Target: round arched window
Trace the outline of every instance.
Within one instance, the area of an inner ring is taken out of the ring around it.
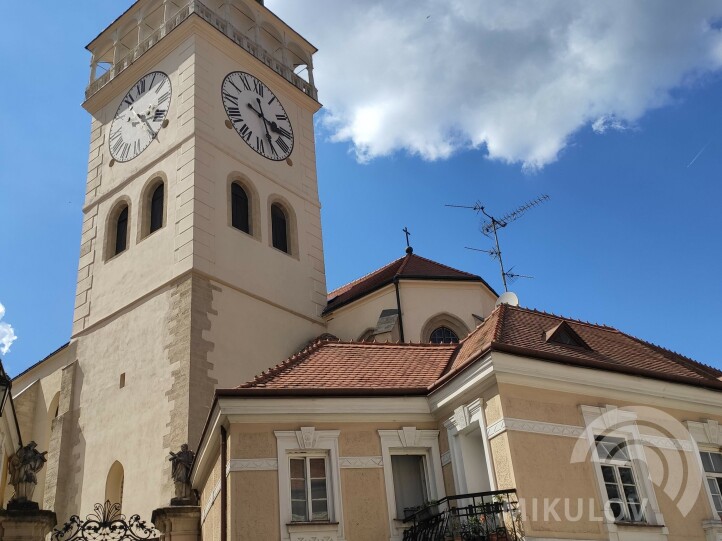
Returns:
[[[442,326],[437,328],[431,333],[430,340],[431,343],[439,344],[458,343],[459,339],[456,333],[447,327]]]

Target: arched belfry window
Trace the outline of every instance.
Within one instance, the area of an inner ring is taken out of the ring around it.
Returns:
[[[452,330],[445,326],[441,326],[433,330],[430,337],[430,343],[440,344],[457,343],[459,342],[458,335]]]
[[[290,253],[288,241],[288,219],[285,211],[279,204],[275,203],[271,205],[272,246],[284,252]]]
[[[106,482],[105,495],[105,500],[122,505],[123,498],[124,476],[124,468],[119,461],[114,462],[109,471]]]
[[[236,181],[231,184],[231,225],[235,228],[250,234],[251,233],[250,222],[250,213],[249,198],[245,189]]]
[[[129,210],[127,205],[124,205],[119,211],[115,224],[115,236],[114,251],[113,256],[127,250],[129,217]]]
[[[150,200],[150,210],[149,233],[152,233],[163,227],[164,217],[164,184],[160,183],[153,191]]]

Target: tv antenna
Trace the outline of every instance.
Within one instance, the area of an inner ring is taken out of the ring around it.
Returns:
[[[494,246],[490,249],[482,249],[470,247],[466,247],[467,249],[486,253],[499,262],[502,280],[504,286],[504,290],[508,292],[508,282],[513,283],[519,278],[534,278],[531,276],[520,274],[513,272],[514,268],[505,269],[502,257],[498,235],[498,230],[504,228],[510,223],[520,218],[529,210],[545,202],[551,198],[548,195],[544,194],[529,202],[506,214],[500,218],[494,216],[487,212],[485,207],[479,200],[472,206],[446,204],[447,207],[470,209],[477,213],[481,212],[486,218],[482,220],[479,228],[482,233],[489,238],[494,241]]]

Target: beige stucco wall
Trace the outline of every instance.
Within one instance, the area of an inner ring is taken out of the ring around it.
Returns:
[[[234,423],[230,425],[228,453],[229,459],[276,459],[278,455],[275,431],[299,430],[300,426],[313,426],[317,430],[340,430],[338,447],[340,457],[380,457],[381,445],[378,430],[400,429],[404,426],[415,426],[419,429],[436,429],[436,422],[355,422],[319,423],[309,419],[291,423],[279,421],[272,423]],[[280,538],[278,476],[276,470],[259,471],[232,471],[229,475],[229,534],[232,539],[252,540]],[[342,468],[340,477],[344,524],[346,539],[356,541],[377,541],[388,535],[388,521],[384,470],[380,468]],[[200,483],[202,495],[202,508],[208,504],[208,498],[217,482],[218,462]],[[204,525],[204,532],[213,532],[212,527]],[[210,512],[206,522],[217,516]],[[219,496],[214,506],[221,500]]]
[[[173,382],[167,351],[170,335],[165,322],[171,315],[171,289],[154,296],[132,310],[118,315],[105,325],[78,339],[78,365],[74,380],[77,421],[72,434],[72,441],[63,443],[71,446],[72,452],[63,466],[75,474],[68,491],[72,499],[56,507],[59,517],[81,509],[89,509],[104,498],[106,479],[109,469],[117,459],[125,470],[123,508],[149,517],[152,510],[169,501],[172,495],[172,486],[167,469],[168,444],[164,439],[168,431],[173,405],[167,397]],[[120,389],[120,375],[125,373],[125,386]]]
[[[462,321],[468,332],[474,330],[479,323],[471,314],[486,317],[493,311],[496,299],[490,291],[480,283],[435,281],[401,280],[399,286],[405,341],[417,342],[425,341],[429,338],[421,333],[431,318],[450,314]],[[356,301],[340,308],[327,315],[328,331],[343,340],[357,340],[365,330],[375,327],[383,309],[397,309],[395,286],[391,284]]]
[[[600,517],[603,512],[595,473],[595,465],[588,459],[576,463],[573,452],[578,438],[510,431],[501,434],[491,440],[498,477],[505,468],[500,468],[497,449],[508,447],[514,481],[519,497],[529,502],[536,499],[538,503],[538,520],[529,520],[526,524],[526,534],[562,538],[571,534],[584,536],[590,539],[607,538],[601,522],[586,520],[571,523],[543,520],[543,499],[566,498],[571,500],[570,510],[572,515],[576,513],[578,497],[584,500],[584,517],[590,517],[588,501],[594,500],[594,516]],[[603,392],[595,396],[505,384],[498,384],[505,417],[574,426],[586,426],[579,406],[645,406],[646,399],[641,395],[625,401],[605,397]],[[655,486],[654,491],[669,534],[668,540],[704,540],[702,522],[713,516],[694,456],[685,457],[687,453],[644,445],[645,460],[650,464],[658,463],[684,472],[684,482],[697,486],[696,500],[685,515],[678,506],[681,491],[673,490],[671,496],[665,493],[665,484],[670,482],[668,478],[663,479],[661,487]],[[680,422],[708,418],[722,422],[722,418],[713,411],[708,414],[664,407],[655,404],[654,408],[659,412],[657,420],[650,409],[644,421],[637,424],[641,434],[657,435],[657,428],[665,426],[663,418],[668,415]],[[557,508],[561,512],[565,508],[560,504]]]
[[[229,508],[233,510],[229,516],[230,539],[253,541],[261,539],[280,539],[278,484],[278,475],[276,471],[245,471],[243,472],[232,472],[229,477]]]
[[[328,332],[344,340],[357,340],[365,330],[375,328],[381,313],[384,309],[397,309],[394,286],[390,285],[368,295],[349,305],[342,307],[326,316]]]
[[[388,534],[388,521],[384,520],[387,514],[387,505],[383,471],[381,468],[375,469],[345,469],[341,471],[341,481],[343,489],[343,497],[344,517],[346,537],[348,540],[371,541],[384,539]]]
[[[213,294],[212,312],[209,316],[209,327],[204,333],[204,339],[214,345],[206,357],[212,368],[209,376],[223,387],[238,386],[271,367],[278,364],[303,347],[310,341],[324,332],[325,328],[320,321],[314,322],[297,314],[244,293],[230,286],[213,283],[219,290]],[[210,397],[202,405],[206,417],[210,404]]]
[[[472,313],[485,318],[493,311],[496,299],[486,287],[481,284],[473,282],[424,282],[407,280],[400,283],[400,292],[401,302],[404,319],[404,330],[406,340],[415,342],[426,341],[427,337],[421,335],[422,330],[429,319],[442,314],[451,314],[462,320],[470,332],[480,323],[472,317]]]
[[[208,476],[204,484],[198,489],[200,494],[199,503],[202,512],[201,523],[201,531],[203,541],[220,541],[220,531],[221,501],[219,495],[216,491],[220,482],[221,472],[221,468],[220,453],[216,458],[215,463]]]

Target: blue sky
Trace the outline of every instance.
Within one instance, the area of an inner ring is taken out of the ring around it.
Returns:
[[[547,43],[549,58],[509,31],[502,32],[508,43],[497,43],[477,28],[479,16],[459,9],[447,15],[434,0],[413,3],[416,18],[388,6],[371,11],[380,41],[385,25],[400,21],[408,25],[400,35],[416,47],[384,46],[395,55],[383,58],[353,38],[340,49],[334,42],[354,29],[310,19],[297,1],[271,0],[266,3],[317,46],[316,80],[326,111],[317,118],[318,177],[321,196],[328,285],[330,290],[404,254],[403,226],[410,227],[415,253],[482,276],[499,291],[503,289],[495,261],[464,246],[489,247],[473,212],[446,208],[445,203],[470,204],[479,200],[500,215],[545,192],[552,199],[500,232],[505,261],[520,273],[535,276],[512,285],[522,305],[612,326],[722,369],[719,343],[722,253],[721,247],[722,87],[719,23],[722,9],[701,1],[686,27],[678,14],[637,1],[656,13],[638,13],[658,23],[656,28],[638,31],[634,44],[613,50],[628,34],[610,24],[601,42],[595,29],[582,41],[590,48],[580,56],[597,71],[571,68],[555,43]],[[0,229],[2,240],[0,335],[5,323],[18,336],[2,360],[13,375],[67,342],[71,329],[90,119],[80,106],[88,76],[89,55],[83,47],[131,3],[77,1],[70,3],[9,3],[0,22],[0,123]],[[470,41],[458,32],[466,55],[455,61],[450,49],[437,59],[430,52],[445,35],[423,29],[443,18],[443,28],[471,24],[482,41]],[[357,5],[376,1],[365,0],[342,12],[329,3],[324,15],[349,24]],[[518,26],[546,20],[542,11],[524,22],[520,14],[487,12],[486,26],[496,15],[505,21],[518,16]],[[557,14],[554,22],[580,31],[576,13]],[[605,13],[595,12],[584,20],[604,21]],[[528,63],[529,69],[510,71],[507,65]],[[405,68],[383,73],[397,59]],[[472,59],[485,69],[463,69]],[[403,82],[393,80],[394,73],[405,70]],[[551,68],[534,72],[539,61]],[[683,25],[672,33],[668,26]]]

